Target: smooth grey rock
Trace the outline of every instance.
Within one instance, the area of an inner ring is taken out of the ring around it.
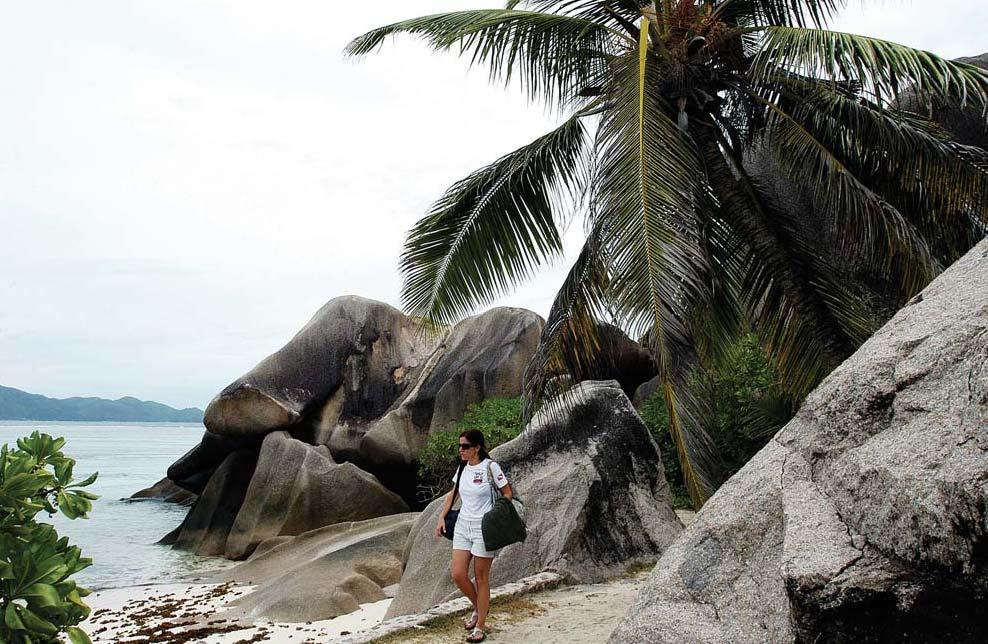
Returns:
[[[640,411],[645,403],[653,396],[658,389],[660,382],[659,376],[655,376],[637,387],[632,398],[633,405],[635,409]]]
[[[492,397],[512,398],[521,395],[524,372],[536,349],[544,322],[538,315],[523,309],[498,307],[476,316],[468,318],[455,325],[427,361],[418,379],[385,415],[369,426],[350,433],[346,445],[359,444],[358,454],[348,453],[339,443],[329,442],[335,457],[353,460],[379,477],[390,488],[400,492],[407,500],[414,496],[414,462],[431,433],[452,429],[470,404]]]
[[[221,555],[226,551],[226,539],[244,500],[248,486],[257,463],[257,452],[253,450],[240,450],[229,455],[217,469],[176,533],[166,536],[163,541],[173,543],[174,547],[191,551],[204,556]]]
[[[149,487],[136,492],[125,500],[134,501],[154,500],[184,506],[191,506],[195,501],[198,496],[178,486],[172,481],[166,477]]]
[[[167,478],[171,480],[178,486],[195,494],[202,494],[212,475],[229,455],[240,450],[258,450],[262,436],[222,436],[206,431],[198,444],[167,468]]]
[[[707,502],[692,523],[660,559],[647,586],[611,638],[611,643],[714,642],[981,642],[988,631],[988,539],[988,239],[977,246],[927,287],[811,393],[793,420]]]
[[[378,418],[404,389],[407,374],[415,369],[432,348],[420,325],[391,306],[356,296],[345,296],[331,300],[284,346],[226,388],[211,401],[205,412],[204,424],[211,433],[233,435],[254,435],[294,426],[308,414],[332,399],[331,406],[320,410],[320,427],[331,429],[338,422],[352,419],[356,421]]]
[[[279,622],[301,622],[327,619],[354,611],[363,603],[385,599],[384,588],[398,582],[401,575],[401,557],[408,532],[419,513],[405,513],[356,522],[346,522],[306,532],[295,537],[279,537],[263,542],[247,561],[217,574],[209,581],[219,583],[230,581],[257,586],[253,592],[234,601],[222,617],[233,619],[244,617],[252,619],[263,618]]]
[[[655,442],[616,381],[580,383],[555,402],[555,416],[547,409],[536,415],[523,434],[492,451],[492,458],[501,464],[515,492],[524,500],[527,508],[528,540],[505,548],[494,561],[492,571],[492,586],[514,581],[551,567],[578,581],[596,581],[624,572],[628,567],[655,560],[683,529],[670,504],[668,488]],[[440,603],[456,592],[449,575],[451,555],[450,541],[433,536],[443,499],[434,501],[422,514],[410,532],[400,590],[388,610],[388,617],[417,612]]]
[[[325,446],[314,447],[291,437],[286,431],[268,433],[263,441],[256,467],[235,520],[228,533],[224,555],[232,559],[241,559],[250,554],[259,543],[271,537],[296,535],[331,524],[356,521],[408,511],[408,507],[400,497],[382,486],[374,476],[349,463],[336,464]]]

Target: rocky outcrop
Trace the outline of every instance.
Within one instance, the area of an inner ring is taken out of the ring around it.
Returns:
[[[133,501],[154,500],[184,506],[189,506],[193,504],[198,496],[178,486],[172,481],[166,477],[149,487],[141,490],[135,493],[126,500]]]
[[[596,380],[616,380],[629,398],[633,397],[637,389],[655,378],[658,370],[650,351],[631,339],[619,327],[600,322],[598,336],[601,358],[597,361],[593,378],[586,378]]]
[[[971,145],[984,149],[988,149],[988,121],[982,113],[980,108],[972,107],[965,109],[938,107],[934,107],[933,113],[937,121],[943,125],[954,137],[958,141],[966,145]],[[972,65],[988,71],[988,52],[977,56],[957,58],[957,61]],[[915,101],[907,107],[926,113],[928,109],[924,101]]]
[[[418,509],[416,459],[431,433],[452,429],[470,405],[492,397],[516,397],[522,393],[524,373],[536,351],[544,321],[536,314],[522,309],[499,307],[459,322],[443,336],[429,335],[420,323],[384,304],[349,295],[329,301],[291,341],[222,391],[208,406],[205,417],[206,431],[200,443],[168,468],[168,478],[181,488],[202,496],[181,528],[165,540],[201,553],[243,559],[263,540],[278,535],[293,535],[326,525]],[[649,353],[619,330],[605,325],[601,349],[608,359],[599,361],[609,369],[597,376],[617,379],[628,394],[656,371]],[[236,453],[238,463],[251,463],[249,471],[231,473],[228,461]]]
[[[554,415],[547,410],[534,417],[524,434],[492,451],[492,457],[502,465],[516,493],[524,500],[527,508],[528,540],[505,548],[493,562],[492,583],[498,585],[520,579],[549,567],[586,582],[618,574],[636,564],[654,561],[683,529],[669,502],[669,492],[655,442],[616,382],[582,382],[556,402]],[[388,616],[418,612],[446,600],[455,590],[449,575],[451,553],[449,541],[433,536],[442,502],[441,498],[430,505],[415,523],[409,537],[399,593],[389,608]]]
[[[172,464],[167,471],[167,477],[178,486],[195,494],[201,494],[218,468],[230,454],[240,450],[256,451],[260,445],[262,436],[223,436],[206,431],[198,444]]]
[[[813,392],[793,420],[710,499],[687,530],[660,559],[646,589],[611,638],[611,642],[884,642],[981,642],[988,629],[988,538],[988,241],[983,241],[915,298]]]
[[[226,550],[226,540],[246,495],[247,490],[257,464],[257,453],[252,450],[241,450],[228,455],[210,478],[201,494],[176,532],[167,536],[163,541],[181,549],[190,550],[201,555],[223,555]]]
[[[325,446],[314,447],[291,437],[286,431],[269,433],[265,438],[258,456],[257,466],[244,496],[244,501],[228,534],[224,555],[232,559],[241,559],[250,554],[259,543],[271,537],[300,534],[319,527],[406,512],[408,507],[400,497],[387,489],[372,475],[350,463],[336,464]]]
[[[230,609],[222,615],[227,618],[264,618],[281,622],[301,622],[327,619],[354,611],[363,603],[378,601],[386,597],[384,589],[398,582],[401,575],[401,555],[409,530],[418,515],[414,512],[355,522],[346,522],[310,531],[295,537],[279,537],[263,542],[248,561],[217,574],[211,581],[218,583],[232,581],[256,586],[253,592],[233,602]]]
[[[346,438],[330,439],[330,447],[339,458],[353,459],[381,477],[393,482],[392,487],[406,487],[394,479],[395,473],[409,470],[431,433],[451,429],[462,416],[467,406],[491,397],[515,397],[521,395],[524,372],[538,345],[543,320],[533,312],[522,309],[500,307],[462,321],[455,326],[429,359],[419,379],[385,415],[367,428],[346,432]],[[355,456],[350,450],[355,443],[359,446]]]
[[[355,296],[345,296],[331,300],[284,346],[226,388],[210,402],[205,413],[204,425],[214,434],[243,435],[263,434],[295,425],[317,406],[330,406],[319,411],[320,423],[329,425],[350,419],[372,419],[381,415],[402,391],[405,381],[431,349],[421,326],[391,306]]]

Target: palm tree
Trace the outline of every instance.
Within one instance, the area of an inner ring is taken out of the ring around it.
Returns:
[[[902,105],[949,104],[984,111],[988,106],[988,75],[974,67],[886,41],[826,29],[846,0],[533,0],[509,2],[504,9],[457,11],[403,21],[374,30],[352,41],[346,50],[355,56],[373,51],[390,35],[406,32],[423,37],[435,50],[452,50],[489,69],[492,82],[518,82],[528,96],[568,115],[558,128],[455,183],[409,233],[401,260],[404,305],[410,312],[447,325],[511,289],[561,253],[561,225],[579,211],[586,222],[586,243],[556,296],[526,382],[527,415],[569,382],[593,373],[598,366],[598,319],[609,319],[651,345],[688,491],[701,504],[716,482],[716,458],[704,429],[703,396],[692,390],[689,375],[696,365],[715,358],[740,325],[755,330],[790,391],[806,394],[874,329],[860,290],[846,279],[848,266],[867,272],[908,298],[987,231],[988,153],[956,142],[925,113]],[[795,210],[777,187],[780,180],[806,197],[810,210]],[[837,247],[820,253],[821,234]],[[773,172],[758,172],[766,158]]]

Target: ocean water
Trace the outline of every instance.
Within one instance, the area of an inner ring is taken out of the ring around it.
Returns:
[[[54,523],[60,535],[69,537],[72,543],[81,547],[84,555],[93,559],[94,564],[74,577],[80,584],[96,590],[152,583],[169,583],[193,577],[204,570],[230,565],[224,559],[199,557],[156,544],[159,539],[180,524],[189,508],[153,501],[131,502],[120,500],[160,480],[172,462],[198,443],[204,428],[200,425],[169,423],[95,423],[0,421],[0,444],[9,443],[36,430],[67,439],[63,452],[77,461],[74,472],[76,478],[80,480],[94,471],[100,472],[97,481],[87,489],[101,496],[95,503],[89,519],[69,520],[59,514],[49,520],[43,512],[38,519]]]

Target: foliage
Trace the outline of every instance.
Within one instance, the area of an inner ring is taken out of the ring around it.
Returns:
[[[732,344],[722,362],[709,368],[699,369],[691,375],[691,385],[704,393],[709,400],[710,415],[706,419],[706,424],[721,459],[718,481],[726,480],[745,464],[795,413],[795,401],[784,390],[753,334],[744,334]],[[676,507],[693,507],[685,485],[682,472],[669,429],[669,422],[664,397],[659,392],[643,403],[640,413],[660,447],[664,469],[671,488]]]
[[[74,460],[60,452],[66,440],[35,431],[29,437],[17,439],[16,450],[4,445],[0,449],[0,617],[0,641],[21,644],[58,642],[60,634],[66,634],[73,644],[89,643],[89,637],[76,625],[87,617],[90,611],[82,598],[91,592],[77,585],[70,577],[92,564],[77,547],[70,545],[67,537],[59,538],[53,526],[38,522],[35,517],[43,510],[51,516],[58,511],[70,519],[86,518],[97,496],[82,489],[96,480],[96,473],[81,481],[73,481]]]
[[[560,227],[583,210],[587,231],[586,243],[553,303],[538,352],[526,377],[526,418],[565,387],[599,371],[598,319],[612,322],[634,337],[646,337],[658,368],[670,433],[690,496],[699,506],[717,483],[724,460],[708,419],[718,413],[695,373],[700,365],[718,364],[741,329],[753,330],[787,391],[802,398],[876,328],[872,299],[860,282],[881,284],[880,300],[898,307],[988,231],[988,152],[958,143],[918,105],[969,107],[983,113],[988,105],[988,74],[976,67],[882,40],[827,30],[828,23],[847,0],[512,0],[502,9],[456,11],[406,20],[370,31],[348,45],[349,54],[366,54],[397,33],[416,34],[438,51],[452,50],[489,69],[492,81],[518,83],[529,96],[568,116],[558,128],[455,183],[408,235],[402,259],[405,308],[438,324],[447,324],[487,304],[561,255]],[[806,203],[794,208],[793,193]]]
[[[488,451],[520,435],[522,427],[522,398],[487,398],[481,402],[469,405],[463,417],[453,430],[432,433],[418,458],[419,466],[419,497],[424,503],[451,489],[450,479],[460,460],[458,454],[458,437],[461,432],[468,429],[478,429],[484,434],[486,446]]]

